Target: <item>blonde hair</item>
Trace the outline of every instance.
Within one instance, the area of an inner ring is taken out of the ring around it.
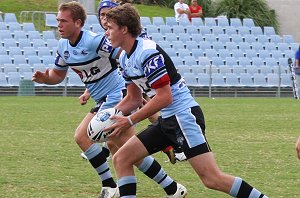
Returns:
[[[71,16],[73,20],[74,21],[79,20],[77,19],[81,20],[81,27],[83,27],[85,23],[86,17],[86,12],[83,6],[79,3],[75,1],[73,1],[69,2],[60,4],[59,8],[57,9],[60,11],[64,11],[69,10],[71,14]]]

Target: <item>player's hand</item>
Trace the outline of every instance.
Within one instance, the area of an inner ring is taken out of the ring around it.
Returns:
[[[113,131],[109,136],[109,137],[113,137],[117,136],[122,132],[128,130],[131,126],[131,125],[128,120],[127,117],[123,116],[116,116],[116,115],[109,118],[116,121],[113,125],[105,129],[105,131],[108,131],[113,129]]]
[[[32,79],[32,81],[39,83],[42,83],[40,84],[44,83],[44,85],[47,81],[48,78],[49,80],[49,69],[45,69],[47,70],[45,72],[37,71],[33,74]]]
[[[298,159],[300,160],[300,135],[296,143],[295,147]]]
[[[80,98],[78,98],[81,105],[85,105],[89,99],[90,97],[90,96],[89,92],[85,91],[81,96],[78,97]]]

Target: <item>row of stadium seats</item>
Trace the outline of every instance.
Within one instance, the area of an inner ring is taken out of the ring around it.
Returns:
[[[201,72],[196,74],[192,72],[187,72],[182,74],[186,81],[187,85],[192,86],[208,86],[210,85],[216,87],[278,87],[279,82],[281,87],[291,87],[290,74],[284,73],[280,75],[276,73],[269,73],[265,74],[261,73],[252,73],[254,74],[246,73],[211,73],[211,75],[207,73]],[[6,74],[0,72],[0,86],[6,87],[19,86],[20,79],[31,79],[33,72],[25,72],[21,73],[17,72],[10,72]],[[83,87],[84,85],[80,80],[80,79],[77,75],[73,73],[69,73],[67,77],[64,81],[59,84],[53,86],[78,86]],[[44,85],[35,83],[35,86],[46,86]]]
[[[0,30],[0,38],[1,40],[6,39],[14,39],[18,41],[20,39],[27,39],[31,40],[36,39],[45,39],[43,40],[50,39],[56,39],[53,31],[42,31],[42,33],[39,33],[41,32],[35,30],[31,31],[27,31],[27,32],[22,30],[18,30],[13,32],[9,30]]]
[[[198,73],[197,75],[193,73],[184,73],[183,76],[188,86],[199,86],[203,87],[207,86],[220,87],[272,87],[279,87],[279,83],[281,87],[291,87],[291,82],[289,74],[282,74],[279,78],[278,74],[271,74],[271,73],[266,76],[260,73],[256,73],[252,76],[247,73],[242,73],[238,75],[234,73],[228,73],[224,75],[216,73],[214,73],[210,76],[209,74],[205,73]]]

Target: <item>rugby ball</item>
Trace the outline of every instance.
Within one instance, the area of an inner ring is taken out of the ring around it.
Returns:
[[[87,130],[87,134],[90,139],[95,142],[103,142],[107,141],[107,136],[114,130],[107,131],[103,131],[103,129],[108,127],[115,123],[115,121],[109,118],[115,115],[122,115],[122,112],[114,108],[110,108],[108,109],[102,110],[98,112],[97,113],[92,119],[89,124]]]

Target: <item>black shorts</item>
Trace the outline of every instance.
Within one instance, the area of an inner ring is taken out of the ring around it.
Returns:
[[[144,145],[149,153],[152,154],[162,150],[168,146],[172,145],[175,149],[180,146],[188,159],[201,154],[212,151],[211,150],[208,143],[205,137],[205,125],[204,116],[200,107],[196,106],[189,109],[184,110],[187,112],[180,113],[165,119],[159,117],[158,121],[150,125],[144,130],[140,132],[137,136]],[[181,125],[181,120],[185,116],[189,116],[187,117],[192,118],[190,123],[186,124],[187,127]],[[191,139],[196,139],[197,139],[194,144],[191,144]]]

